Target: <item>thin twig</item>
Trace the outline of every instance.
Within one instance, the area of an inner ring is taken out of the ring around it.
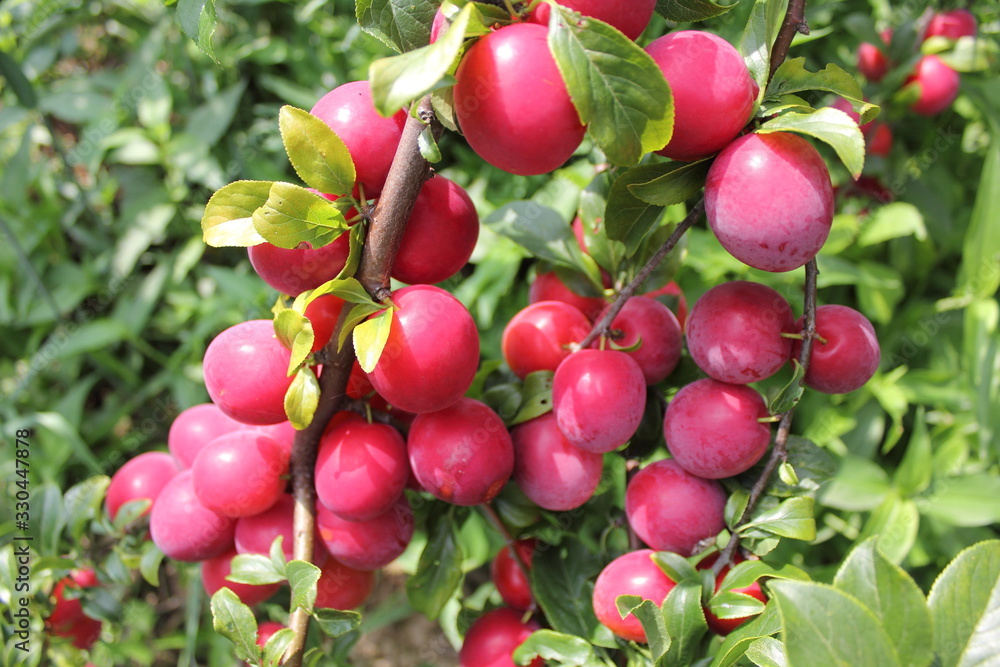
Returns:
[[[625,304],[646,281],[655,269],[674,248],[686,232],[697,222],[704,210],[704,199],[693,206],[685,218],[676,228],[670,236],[638,273],[633,280],[620,291],[612,304],[583,340],[579,344],[579,349],[586,349],[601,335],[609,329],[612,323]]]
[[[792,41],[796,33],[808,35],[810,31],[805,18],[805,0],[789,0],[789,4],[781,27],[771,50],[769,80],[773,77],[774,73],[786,58]]]

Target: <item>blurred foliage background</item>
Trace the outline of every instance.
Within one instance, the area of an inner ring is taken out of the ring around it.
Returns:
[[[391,52],[359,29],[350,0],[236,1],[219,4],[214,62],[181,31],[176,8],[155,0],[8,0],[0,10],[0,44],[4,67],[0,100],[0,367],[3,482],[8,498],[14,467],[10,453],[15,429],[32,428],[32,483],[62,490],[94,475],[111,475],[129,456],[164,446],[171,419],[183,408],[207,400],[199,364],[208,341],[223,328],[247,318],[266,317],[276,295],[252,272],[244,250],[207,248],[201,241],[200,216],[210,193],[232,180],[292,178],[276,124],[282,103],[308,109],[325,92],[343,82],[366,78],[368,63]],[[850,395],[829,397],[809,391],[796,414],[794,431],[825,447],[839,472],[818,492],[820,536],[815,546],[783,542],[781,555],[822,579],[858,539],[878,534],[882,550],[909,569],[926,590],[941,567],[963,547],[996,534],[1000,515],[1000,305],[1000,98],[995,47],[1000,11],[993,2],[972,5],[987,45],[967,56],[962,93],[953,108],[932,119],[913,115],[888,91],[868,83],[865,89],[896,136],[890,155],[869,160],[864,174],[881,181],[882,189],[860,187],[831,159],[839,192],[834,232],[820,257],[820,302],[855,306],[874,322],[883,347],[882,369],[869,386]],[[442,172],[468,188],[483,215],[513,199],[535,198],[570,218],[596,170],[585,144],[575,161],[549,177],[513,178],[485,165],[453,134],[443,141]],[[447,285],[471,308],[483,332],[485,358],[499,358],[499,334],[508,318],[527,303],[527,284],[535,268],[519,246],[484,229],[472,266]],[[798,39],[790,55],[805,56],[812,71],[831,61],[853,72],[857,44],[887,26],[902,34],[925,9],[950,3],[815,0],[807,5],[812,35]],[[132,664],[159,664],[155,655],[198,657],[207,664],[230,664],[208,625],[197,631],[197,606],[154,607],[140,584],[116,589],[129,612],[130,625],[120,625],[116,658]],[[774,285],[801,312],[802,276],[749,270],[725,253],[703,225],[691,231],[676,277],[691,304],[708,288],[727,279],[746,278]],[[42,586],[68,564],[57,556],[91,553],[97,542],[66,533],[44,543],[49,567],[35,570]],[[745,0],[733,12],[701,26],[736,42],[751,4]],[[12,516],[0,507],[1,543],[8,543]],[[34,504],[42,513],[62,511],[47,499]],[[657,17],[645,41],[669,28]],[[162,622],[166,612],[182,615],[171,627]]]

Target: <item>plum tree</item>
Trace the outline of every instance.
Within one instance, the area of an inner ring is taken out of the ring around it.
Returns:
[[[697,477],[684,469],[676,460],[660,460],[644,468],[629,481],[626,494],[625,509],[629,524],[642,541],[657,551],[670,551],[684,555],[692,555],[702,541],[713,538],[725,527],[723,515],[727,494],[718,482]]]
[[[526,175],[547,173],[564,163],[580,145],[585,131],[547,44],[547,29],[538,25],[522,23],[502,27],[476,42],[464,56],[455,75],[454,100],[457,119],[468,143],[484,161],[513,174]],[[531,67],[518,66],[530,61]]]
[[[504,328],[501,341],[501,348],[504,359],[516,376],[523,378],[534,371],[545,370],[555,371],[563,360],[570,354],[569,345],[579,343],[589,332],[591,325],[584,315],[578,309],[567,303],[559,301],[543,301],[532,304],[518,312]]]
[[[626,640],[645,643],[648,639],[640,621],[633,614],[623,618],[618,609],[616,601],[620,595],[634,595],[651,601],[658,606],[662,605],[665,598],[676,585],[660,568],[652,559],[655,552],[650,549],[641,549],[627,553],[616,558],[603,568],[595,583],[592,596],[593,609],[598,620],[618,636]]]

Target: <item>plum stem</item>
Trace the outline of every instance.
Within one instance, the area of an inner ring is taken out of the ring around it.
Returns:
[[[390,271],[407,222],[420,189],[431,173],[431,166],[420,153],[417,138],[429,124],[436,141],[444,131],[432,110],[430,98],[426,97],[419,104],[419,114],[408,117],[383,190],[372,212],[360,263],[355,275],[375,301],[388,299]],[[336,348],[339,335],[346,323],[349,309],[343,308],[331,340],[322,352],[327,360],[319,377],[320,391],[319,403],[311,423],[295,435],[290,466],[294,500],[294,559],[311,561],[313,554],[316,496],[314,471],[319,443],[330,420],[342,407],[355,356],[352,338],[348,336],[341,350]],[[286,652],[285,667],[301,667],[310,616],[300,608],[291,614],[289,626],[294,631],[294,637]]]
[[[616,298],[588,334],[579,344],[578,349],[586,349],[601,335],[608,332],[615,318],[627,302],[646,281],[655,269],[674,248],[686,232],[698,221],[704,210],[704,199],[700,199],[690,210],[682,222],[678,225],[670,236],[636,275],[618,294]]]

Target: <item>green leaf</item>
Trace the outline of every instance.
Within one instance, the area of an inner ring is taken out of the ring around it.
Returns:
[[[631,257],[636,253],[649,233],[657,224],[663,213],[663,207],[651,205],[638,198],[631,190],[630,185],[647,183],[663,175],[663,164],[640,166],[626,171],[618,177],[612,185],[607,200],[605,224],[608,238],[625,243],[626,256]]]
[[[778,467],[778,474],[781,482],[788,486],[797,486],[800,481],[793,466],[787,461],[783,461]]]
[[[532,590],[538,603],[553,629],[560,632],[593,640],[599,625],[592,606],[593,580],[601,569],[601,561],[576,539],[564,539],[562,544],[536,553],[533,558],[530,574]]]
[[[1000,541],[992,540],[978,543],[964,550],[945,568],[932,587],[928,600],[933,621],[933,645],[940,667],[969,667],[995,664],[996,656],[1000,655],[1000,577]]]
[[[266,585],[281,582],[286,580],[285,572],[275,567],[273,561],[262,554],[240,554],[232,558],[230,574],[227,579],[236,583],[255,585]]]
[[[1000,45],[992,39],[987,39],[980,35],[975,36],[964,36],[955,41],[952,48],[936,55],[951,68],[961,73],[981,72],[996,67],[1000,54]],[[921,47],[926,46],[929,39]]]
[[[308,614],[312,612],[317,596],[317,584],[321,575],[321,569],[314,564],[301,560],[291,560],[286,567],[286,571],[291,590],[290,612],[302,607]]]
[[[756,131],[763,133],[786,131],[793,132],[818,139],[830,145],[855,179],[859,178],[864,165],[865,153],[865,141],[859,127],[845,112],[829,107],[824,107],[808,113],[789,112],[765,122]]]
[[[866,222],[856,242],[859,246],[864,247],[878,244],[893,239],[909,236],[913,236],[919,241],[925,241],[928,235],[923,216],[917,207],[905,202],[892,202],[877,208]]]
[[[355,629],[360,625],[361,620],[361,616],[358,612],[341,610],[325,609],[318,609],[313,612],[312,616],[316,621],[321,630],[327,635],[334,638],[339,637]]]
[[[803,581],[810,581],[808,573],[790,564],[772,565],[761,560],[749,560],[733,565],[717,588],[722,591],[745,588],[751,585],[763,577]]]
[[[290,307],[279,312],[274,319],[274,328],[276,336],[285,348],[289,349],[291,353],[287,374],[290,375],[295,372],[311,353],[315,337],[311,322],[299,312]]]
[[[295,171],[305,183],[323,193],[335,195],[345,195],[351,192],[356,178],[355,167],[349,151],[343,141],[324,121],[301,109],[286,105],[279,110],[279,127],[286,152]]]
[[[786,462],[791,465],[798,480],[796,484],[790,485],[783,479],[772,480],[767,491],[769,495],[784,497],[795,495],[813,495],[833,478],[837,470],[837,464],[829,452],[807,439],[797,436],[790,436],[786,442],[787,454]]]
[[[422,157],[428,162],[432,164],[436,164],[442,160],[442,154],[437,142],[434,138],[433,132],[430,127],[426,127],[418,136],[418,148]]]
[[[652,165],[662,174],[647,182],[628,185],[629,191],[639,199],[647,203],[664,207],[682,203],[698,193],[704,186],[711,161],[707,159],[689,163],[669,162]]]
[[[824,488],[820,498],[821,503],[826,506],[849,511],[865,511],[873,509],[880,503],[892,487],[885,471],[882,467],[868,459],[852,455],[846,455],[841,461],[836,477]]]
[[[268,557],[275,571],[285,575],[287,570],[287,563],[283,547],[284,535],[277,535],[270,545]]]
[[[0,52],[0,73],[14,92],[21,106],[28,109],[33,109],[37,107],[38,100],[37,95],[30,82],[24,74],[21,65],[5,52]]]
[[[655,564],[672,580],[677,583],[684,582],[696,582],[700,583],[701,579],[700,572],[684,557],[672,552],[657,552],[651,557]]]
[[[405,52],[400,55],[376,60],[369,66],[373,103],[380,114],[387,117],[416,100],[439,88],[452,84],[453,80],[446,76],[461,52],[471,18],[477,7],[470,3],[455,18],[445,33],[433,43],[418,49]]]
[[[178,0],[177,6],[178,18],[182,28],[186,35],[197,43],[198,48],[218,64],[219,62],[214,50],[212,39],[216,29],[217,19],[215,5],[215,0]]]
[[[311,423],[314,414],[318,405],[320,390],[319,384],[316,376],[310,367],[306,366],[298,370],[285,396],[284,403],[285,412],[293,426],[298,430],[302,430]]]
[[[760,638],[773,635],[781,630],[781,620],[776,604],[768,604],[760,615],[742,624],[727,636],[712,662],[711,667],[728,667],[736,663],[754,642]]]
[[[677,23],[687,23],[701,21],[716,17],[726,13],[736,6],[737,2],[725,6],[717,4],[708,0],[657,0],[656,11],[663,17],[669,21]]]
[[[785,14],[788,0],[756,0],[741,39],[738,49],[746,62],[751,75],[760,88],[762,97],[767,82],[770,69],[770,52]]]
[[[214,630],[234,643],[237,658],[258,663],[262,653],[256,643],[257,624],[252,611],[249,607],[241,602],[237,595],[228,588],[223,587],[212,596],[211,603]]]
[[[606,171],[598,176],[581,192],[578,216],[583,230],[583,240],[586,253],[592,257],[597,264],[611,275],[617,275],[626,252],[623,243],[609,239],[606,226],[607,197],[610,191],[611,181]]]
[[[838,665],[858,667],[899,667],[900,663],[890,639],[879,619],[865,606],[855,598],[832,586],[811,582],[779,581],[771,584],[772,604],[776,604],[780,612],[789,665],[794,667],[812,665]]]
[[[554,371],[541,370],[530,373],[525,377],[524,384],[521,394],[523,398],[518,410],[508,426],[514,426],[546,414],[552,410],[552,384],[554,376]]]
[[[757,639],[751,643],[746,652],[746,657],[760,667],[786,667],[788,664],[787,657],[783,643],[772,637],[763,637]]]
[[[266,240],[259,234],[254,226],[253,217],[255,211],[267,203],[272,183],[265,181],[236,181],[216,191],[208,201],[201,223],[204,243],[213,247],[247,247],[262,243]]]
[[[269,242],[279,247],[289,249],[305,244],[313,248],[321,247],[335,240],[348,226],[340,209],[327,199],[300,186],[282,182],[276,182],[271,185],[267,201],[253,213],[253,224],[258,233]]]
[[[554,210],[531,201],[515,201],[500,207],[483,220],[483,223],[493,231],[510,239],[527,250],[538,259],[579,271],[584,271],[581,252],[569,224]]]
[[[144,543],[139,568],[140,573],[146,582],[155,587],[159,587],[159,568],[164,556],[163,552],[151,541]]]
[[[919,507],[922,513],[954,526],[969,527],[985,526],[1000,522],[1000,478],[993,474],[984,473],[945,478],[936,483],[931,494],[921,500]]]
[[[802,382],[805,376],[805,369],[794,357],[791,361],[793,368],[793,376],[785,385],[768,396],[768,412],[772,415],[780,415],[795,407],[805,391]]]
[[[348,336],[352,334],[355,327],[366,320],[371,315],[383,309],[381,305],[373,305],[361,303],[353,306],[349,312],[339,335],[338,342],[338,350],[342,348]]]
[[[839,569],[833,583],[837,588],[851,595],[871,610],[881,621],[904,667],[925,667],[932,661],[932,628],[930,612],[921,590],[908,574],[881,554],[876,548],[876,538],[871,538],[854,547]]]
[[[537,630],[518,646],[512,656],[515,664],[529,664],[532,658],[540,657],[546,660],[555,660],[556,664],[565,667],[599,667],[604,664],[598,659],[593,646],[582,638],[555,632],[551,630]]]
[[[433,0],[356,0],[356,15],[361,28],[398,52],[411,51],[429,44],[430,28],[438,4]]]
[[[436,517],[434,525],[428,528],[428,540],[420,557],[416,573],[407,580],[406,587],[408,598],[413,608],[432,619],[438,617],[446,604],[460,587],[463,577],[462,564],[464,556],[461,546],[458,542],[454,523],[453,512],[449,511]]]
[[[759,600],[746,594],[730,590],[717,593],[710,599],[708,607],[715,616],[722,619],[741,618],[757,615],[763,611],[765,604]]]
[[[74,485],[66,491],[63,500],[66,526],[71,537],[78,541],[88,529],[90,524],[94,519],[102,516],[102,505],[108,488],[110,484],[110,478],[105,475],[97,475],[84,480]],[[123,511],[124,506],[119,509],[119,513]]]
[[[269,638],[264,647],[264,655],[263,659],[265,667],[278,667],[283,656],[295,637],[294,631],[289,628],[282,628],[276,632]]]
[[[393,317],[393,308],[387,308],[381,313],[357,325],[353,330],[353,341],[359,364],[365,372],[372,372],[382,354],[389,336]]]
[[[1000,189],[994,186],[1000,179],[1000,141],[995,138],[1000,135],[1000,120],[991,124],[994,138],[989,144],[981,174],[971,218],[965,233],[955,296],[970,300],[989,297],[995,294],[1000,285],[1000,271],[994,270],[1000,254],[1000,225],[995,224],[997,213],[1000,209]]]
[[[659,664],[659,662],[671,647],[672,639],[666,628],[665,618],[660,607],[651,600],[634,595],[620,595],[616,600],[616,605],[622,619],[632,615],[640,621],[655,664]]]
[[[700,657],[699,652],[701,639],[708,630],[702,606],[702,588],[700,582],[686,581],[680,583],[671,590],[661,608],[667,633],[671,639],[669,650],[664,656],[664,665],[690,666]]]
[[[375,302],[357,279],[352,277],[333,279],[306,293],[296,298],[293,307],[302,313],[310,303],[321,296],[332,294],[349,303],[358,304],[364,304],[379,310],[386,306]]]
[[[924,407],[920,405],[914,418],[914,425],[902,460],[894,475],[894,483],[902,496],[908,496],[915,495],[925,490],[930,484],[933,473],[933,464],[930,438],[928,434]]]
[[[814,513],[814,500],[810,497],[791,497],[782,502],[775,508],[755,516],[754,520],[740,527],[739,532],[743,532],[750,536],[760,536],[761,532],[789,538],[810,541],[816,538],[816,531]]]
[[[864,101],[862,90],[854,76],[835,64],[829,64],[821,71],[814,73],[805,69],[805,57],[786,59],[778,68],[768,86],[766,93],[767,99],[777,100],[786,95],[813,90],[827,91],[845,98],[860,115],[860,124],[864,124],[872,120],[878,115],[879,107]]]
[[[672,96],[661,69],[643,49],[612,27],[588,16],[576,21],[577,15],[564,9],[553,8],[550,19],[548,42],[557,65],[582,122],[587,125],[591,135],[613,164],[634,165],[646,153],[663,148],[670,140],[673,128],[674,109]]]

